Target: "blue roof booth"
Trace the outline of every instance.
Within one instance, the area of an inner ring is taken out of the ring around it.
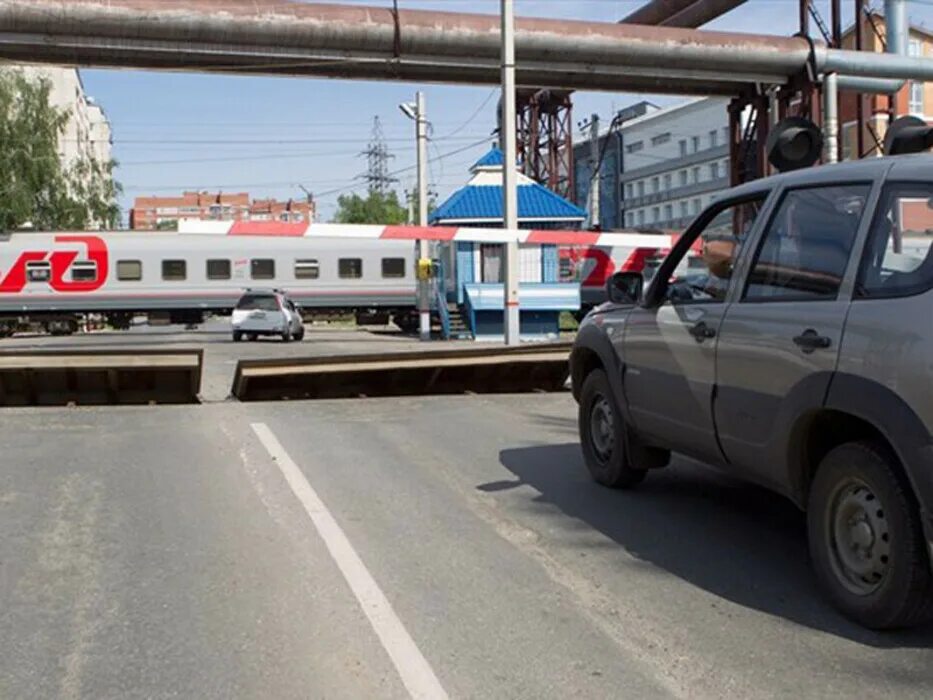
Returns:
[[[444,291],[451,312],[459,312],[476,340],[502,340],[504,311],[504,244],[478,241],[453,241],[438,245],[437,256],[442,262]],[[579,286],[559,282],[557,245],[548,244],[521,244],[519,251],[520,336],[524,340],[538,340],[558,337],[560,312],[580,309]],[[454,193],[432,213],[430,224],[471,228],[502,228],[503,222],[502,153],[494,147],[471,167],[471,181]],[[578,230],[586,218],[585,211],[522,174],[517,172],[519,227],[523,229],[548,230]]]

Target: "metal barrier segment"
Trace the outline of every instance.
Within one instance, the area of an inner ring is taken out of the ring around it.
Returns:
[[[0,352],[0,406],[110,405],[198,403],[203,362],[203,349],[177,349],[169,351],[139,349],[131,351],[72,351],[28,352],[14,351]]]
[[[454,350],[281,360],[241,360],[237,366],[231,394],[240,401],[299,399],[320,399],[477,393],[514,393],[563,390],[568,374],[569,342],[507,348],[471,348]]]

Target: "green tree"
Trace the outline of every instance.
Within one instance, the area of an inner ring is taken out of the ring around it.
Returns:
[[[28,223],[40,230],[83,229],[95,225],[110,227],[117,226],[120,213],[116,200],[122,190],[112,176],[116,162],[101,163],[89,157],[80,158],[66,167],[59,156],[59,139],[67,124],[70,115],[68,111],[54,108],[49,101],[51,85],[47,79],[29,80],[16,69],[0,70],[0,230],[10,230]]]
[[[407,210],[399,203],[397,195],[394,191],[384,194],[372,190],[365,197],[355,194],[339,196],[337,211],[334,219],[336,223],[361,224],[401,224],[407,220]]]

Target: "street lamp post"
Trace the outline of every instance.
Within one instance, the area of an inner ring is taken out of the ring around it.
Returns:
[[[428,224],[427,161],[427,124],[424,93],[417,91],[415,104],[405,103],[399,105],[401,111],[416,123],[417,157],[417,191],[418,225],[425,228]],[[430,312],[429,281],[421,278],[419,273],[418,292],[420,340],[430,340]],[[418,239],[417,244],[419,263],[429,257],[428,240]]]

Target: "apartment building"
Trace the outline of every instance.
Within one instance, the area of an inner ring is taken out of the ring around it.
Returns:
[[[67,111],[69,118],[59,139],[59,154],[66,170],[79,160],[92,158],[101,163],[110,162],[112,155],[112,133],[110,123],[103,109],[85,91],[80,73],[76,68],[62,66],[22,64],[10,67],[6,70],[18,70],[29,80],[46,79],[50,85],[49,100],[51,107]]]
[[[175,228],[180,219],[191,219],[225,221],[257,221],[308,222],[313,220],[315,211],[314,201],[281,201],[269,198],[250,201],[248,192],[228,193],[191,192],[187,191],[178,196],[163,196],[137,197],[130,212],[130,229],[151,230],[161,228]]]

